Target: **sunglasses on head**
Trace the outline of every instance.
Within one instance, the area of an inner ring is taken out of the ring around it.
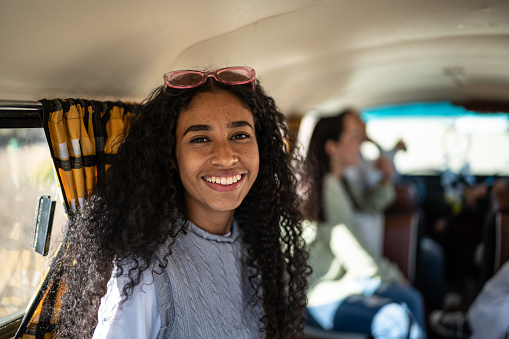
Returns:
[[[252,83],[253,91],[255,90],[255,71],[253,68],[245,66],[236,66],[234,67],[228,67],[209,72],[194,70],[179,70],[166,73],[163,77],[166,86],[180,89],[197,87],[205,83],[210,76],[219,82],[230,85],[238,85]]]

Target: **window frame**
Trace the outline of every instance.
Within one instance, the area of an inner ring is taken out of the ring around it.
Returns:
[[[37,101],[34,102],[22,101],[0,100],[0,129],[20,129],[43,128],[43,125],[41,120],[42,112],[42,104]],[[26,310],[26,308],[15,313],[4,322],[0,324],[0,339],[9,338],[13,337],[21,324]]]

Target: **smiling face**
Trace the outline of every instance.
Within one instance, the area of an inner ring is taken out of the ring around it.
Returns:
[[[177,122],[176,137],[176,158],[181,180],[185,191],[185,202],[189,219],[202,228],[210,232],[219,234],[228,232],[234,210],[239,206],[248,193],[256,179],[259,168],[259,158],[258,147],[254,127],[254,121],[252,113],[231,93],[224,91],[200,93],[193,99],[189,108],[181,113]]]
[[[344,118],[344,128],[343,132],[340,137],[338,145],[338,152],[342,159],[343,164],[347,166],[353,165],[357,165],[359,161],[359,157],[360,147],[365,138],[365,128],[361,119],[354,113],[345,113],[347,114]]]
[[[363,122],[356,113],[347,112],[343,118],[343,129],[338,141],[327,140],[326,151],[331,159],[331,169],[333,166],[336,171],[339,168],[343,169],[348,166],[358,165],[359,159],[360,146],[366,137],[365,126]]]

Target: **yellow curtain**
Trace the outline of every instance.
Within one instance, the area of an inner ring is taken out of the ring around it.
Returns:
[[[131,115],[135,114],[139,105],[120,102],[106,102],[77,99],[56,99],[52,100],[41,100],[43,107],[42,119],[62,196],[66,214],[78,212],[84,201],[93,193],[95,185],[100,182],[111,163],[112,158],[116,153],[124,133],[124,127]],[[65,282],[60,279],[50,280],[47,272],[45,278],[29,304],[21,325],[16,334],[15,338],[52,338],[60,301],[60,296],[65,289]],[[50,269],[59,270],[59,259],[64,249],[60,248]]]
[[[135,114],[138,105],[119,102],[110,102],[88,101],[76,99],[58,99],[50,101],[42,101],[44,106],[48,108],[48,113],[44,123],[52,150],[52,155],[65,198],[66,206],[70,211],[76,211],[86,198],[93,193],[93,189],[96,183],[104,174],[110,165],[112,155],[116,154],[119,144],[124,132],[124,127],[128,116]]]

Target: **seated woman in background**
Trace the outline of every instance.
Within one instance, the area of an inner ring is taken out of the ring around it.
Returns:
[[[383,180],[358,201],[353,202],[343,181],[345,167],[358,164],[360,146],[365,137],[362,120],[355,112],[349,111],[336,116],[323,118],[318,121],[312,136],[306,162],[310,182],[305,183],[309,193],[303,209],[308,220],[317,221],[308,225],[306,237],[310,254],[310,265],[314,269],[309,281],[307,316],[309,325],[316,326],[326,330],[359,333],[379,338],[426,338],[423,303],[422,298],[417,290],[409,286],[398,269],[387,260],[371,253],[355,222],[354,203],[363,205],[365,210],[371,208],[379,210],[391,203],[394,196],[393,186],[387,183],[393,173],[387,169]]]

